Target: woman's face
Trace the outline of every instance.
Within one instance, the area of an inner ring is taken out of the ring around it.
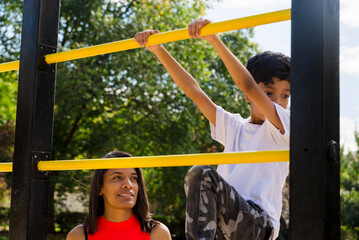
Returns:
[[[100,190],[100,195],[103,195],[104,202],[106,211],[111,209],[116,210],[132,210],[136,203],[137,199],[139,186],[138,185],[138,176],[134,168],[126,169],[125,167],[120,169],[111,169],[107,171],[104,175],[103,180],[103,185]]]

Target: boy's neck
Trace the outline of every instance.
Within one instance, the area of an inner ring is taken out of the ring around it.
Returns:
[[[262,125],[264,123],[265,117],[260,111],[259,113],[259,109],[255,107],[253,103],[252,103],[250,107],[251,107],[250,116],[250,121],[248,121],[252,124]],[[260,116],[261,115],[263,116]]]
[[[261,119],[256,117],[257,116],[252,116],[252,115],[251,113],[251,117],[249,122],[252,124],[262,125],[264,122],[265,121]]]

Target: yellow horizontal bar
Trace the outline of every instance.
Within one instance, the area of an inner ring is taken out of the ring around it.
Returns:
[[[153,156],[125,158],[109,159],[95,159],[73,160],[43,161],[38,162],[38,168],[40,171],[71,170],[94,169],[132,168],[163,167],[171,167],[182,166],[203,165],[232,164],[257,163],[280,162],[285,162],[289,161],[289,150],[283,150],[279,151],[270,151],[248,152],[226,153],[209,153],[197,154],[175,155]]]
[[[20,61],[18,60],[16,61],[14,61],[0,64],[0,73],[3,72],[5,72],[13,70],[17,70],[19,69],[19,65]]]
[[[201,36],[204,36],[220,32],[223,32],[241,29],[274,22],[282,21],[290,19],[290,9],[263,14],[232,20],[209,24],[202,29]],[[133,49],[140,47],[136,41],[132,38],[127,40],[120,41],[84,48],[65,52],[50,54],[45,56],[45,60],[48,64],[55,63],[98,55]],[[162,33],[150,36],[148,40],[148,45],[152,45],[182,40],[190,38],[188,32],[188,28],[176,30]]]
[[[291,10],[289,9],[277,11],[231,20],[208,24],[202,29],[200,37],[221,32],[236,30],[272,23],[283,21],[290,20],[291,16]],[[130,39],[103,44],[69,51],[50,54],[45,56],[45,61],[49,64],[62,62],[77,59],[99,55],[121,51],[138,48],[141,48],[133,38]],[[148,40],[148,45],[152,45],[188,39],[189,37],[187,28],[162,33],[150,36]],[[2,69],[2,64],[0,64],[0,69]],[[14,70],[13,68],[8,70]]]
[[[161,167],[171,167],[182,166],[203,165],[232,164],[260,163],[277,162],[285,162],[289,161],[289,150],[279,150],[275,151],[242,152],[230,153],[208,153],[196,154],[174,155],[153,156],[143,157],[101,159],[66,160],[46,161],[40,161],[37,168],[41,171],[73,170],[92,169],[132,168]],[[12,172],[12,163],[0,163],[0,172]]]
[[[12,165],[14,164],[10,163],[0,163],[0,172],[12,172]]]

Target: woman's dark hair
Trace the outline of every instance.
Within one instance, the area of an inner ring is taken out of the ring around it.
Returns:
[[[103,178],[108,169],[97,169],[94,174],[91,186],[90,195],[89,208],[89,212],[87,217],[85,223],[88,227],[88,234],[94,234],[97,230],[97,217],[104,214],[104,203],[103,196],[99,195],[101,188],[103,185]],[[142,232],[150,232],[156,224],[156,221],[153,220],[149,211],[149,204],[146,192],[144,179],[141,168],[134,168],[137,174],[138,180],[138,192],[136,204],[133,208],[133,212],[139,220],[141,227]],[[103,158],[113,158],[128,157],[132,157],[129,153],[118,151],[114,151],[105,155]]]
[[[248,60],[246,68],[251,74],[257,83],[257,84],[261,82],[266,85],[275,83],[272,78],[275,77],[279,78],[281,80],[285,80],[290,82],[290,74],[291,62],[289,57],[281,53],[277,53],[269,51],[265,51],[256,55]]]

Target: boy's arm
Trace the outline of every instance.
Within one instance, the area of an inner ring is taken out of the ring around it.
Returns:
[[[263,113],[267,119],[283,133],[285,131],[281,121],[276,111],[275,105],[267,95],[263,91],[258,85],[248,71],[242,64],[223,43],[218,37],[217,35],[208,35],[210,36],[200,37],[201,38],[207,40],[214,48],[218,53],[229,72],[232,78],[236,84],[248,97]],[[188,26],[189,34],[193,39],[199,37],[201,28],[211,22],[208,20],[197,20],[193,22]]]
[[[147,47],[150,51],[154,53],[166,69],[171,76],[175,82],[183,91],[197,106],[208,120],[216,127],[216,106],[210,98],[205,94],[196,81],[176,60],[172,57],[162,45],[153,45]],[[158,31],[149,30],[135,34],[135,39],[139,44],[141,46],[146,46],[148,37],[152,34],[158,33]]]

